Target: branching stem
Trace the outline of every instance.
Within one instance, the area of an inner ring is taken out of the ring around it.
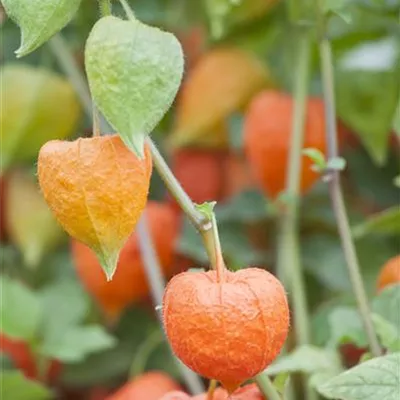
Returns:
[[[368,300],[363,282],[356,250],[351,234],[350,226],[347,214],[340,182],[340,176],[339,171],[331,171],[328,182],[330,195],[345,258],[349,275],[353,290],[368,339],[371,352],[374,356],[380,356],[382,352],[373,324]],[[338,155],[338,148],[336,116],[334,89],[334,81],[333,60],[331,46],[329,41],[325,36],[325,21],[320,8],[319,0],[317,0],[317,5],[319,25],[319,42],[321,70],[325,106],[326,124],[326,135],[328,147],[328,159],[336,158]]]

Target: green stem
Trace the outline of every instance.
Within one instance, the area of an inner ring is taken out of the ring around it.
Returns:
[[[286,192],[288,196],[288,202],[281,216],[278,250],[278,277],[288,283],[294,312],[294,322],[297,346],[311,343],[309,310],[307,303],[305,282],[301,264],[301,256],[299,240],[299,225],[298,221],[300,185],[302,165],[302,151],[304,140],[304,128],[306,115],[310,62],[310,40],[308,32],[299,29],[299,39],[296,78],[294,92],[294,107],[292,123],[291,144],[290,148],[286,181]],[[305,384],[306,390],[306,400],[316,399],[316,393]]]
[[[358,259],[354,243],[351,234],[350,226],[343,197],[340,181],[339,171],[330,171],[328,178],[329,189],[332,205],[336,219],[339,233],[350,279],[360,313],[367,335],[371,352],[375,356],[381,355],[382,351],[372,322],[368,299],[363,282]],[[324,35],[320,35],[320,48],[321,70],[325,105],[326,125],[326,132],[328,148],[328,159],[336,158],[338,155],[338,147],[335,104],[334,89],[334,76],[332,54],[331,46],[329,40],[324,37]]]
[[[72,54],[68,44],[60,34],[56,34],[53,38],[49,40],[48,45],[59,63],[62,69],[69,79],[76,92],[83,107],[88,116],[92,119],[92,100],[87,85],[87,83],[82,74]]]
[[[179,183],[166,162],[149,136],[146,140],[152,154],[153,162],[160,176],[168,189],[199,232],[207,231],[211,229],[211,221],[195,207],[195,205]]]
[[[256,376],[255,380],[260,390],[267,400],[282,400],[281,397],[270,379],[266,374],[263,373]]]
[[[303,143],[309,70],[310,52],[310,45],[308,36],[304,35],[300,38],[298,58],[298,69],[295,74],[297,78],[294,93],[295,102],[292,126],[291,144],[289,157],[287,179],[287,193],[289,198],[287,206],[281,217],[281,228],[278,249],[278,275],[285,283],[290,273],[290,287],[292,296],[294,311],[295,326],[298,344],[305,344],[310,342],[310,334],[305,289],[304,278],[301,270],[300,257],[300,252],[298,240],[298,211],[301,164],[301,155]]]
[[[91,96],[85,79],[68,45],[61,34],[59,33],[49,40],[48,44],[50,49],[57,60],[61,68],[65,73],[74,89],[83,108],[88,117],[93,120],[93,108]],[[102,132],[106,132],[110,131],[110,127],[103,117],[99,117],[99,127]]]
[[[140,253],[142,257],[144,269],[148,280],[151,293],[154,304],[158,305],[162,304],[164,289],[164,280],[161,268],[150,233],[148,229],[146,218],[146,211],[140,219],[136,229],[138,234],[138,238]],[[203,392],[204,388],[200,377],[191,370],[176,357],[174,358],[180,370],[181,374],[190,390],[194,394],[198,394]],[[160,321],[161,326],[163,326],[163,320],[160,314],[157,315]]]
[[[146,338],[145,342],[141,344],[136,353],[130,368],[129,373],[129,377],[133,378],[141,374],[145,371],[146,365],[151,355],[155,350],[159,346],[164,342],[164,336],[161,330],[156,330]]]
[[[151,151],[154,165],[168,190],[178,203],[198,231],[202,237],[204,246],[206,250],[212,268],[218,271],[219,277],[223,277],[223,272],[219,266],[223,266],[221,247],[220,242],[215,214],[207,215],[199,210],[184,190],[170,169],[168,165],[151,139],[147,137],[146,141]]]
[[[122,6],[123,7],[126,14],[129,19],[134,20],[135,18],[134,12],[133,11],[126,0],[119,0]]]
[[[111,1],[109,0],[99,0],[100,13],[102,17],[108,16],[112,14],[112,10]]]

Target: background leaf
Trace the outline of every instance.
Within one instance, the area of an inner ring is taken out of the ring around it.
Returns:
[[[378,296],[373,299],[372,304],[372,311],[384,318],[398,328],[399,336],[400,334],[400,285],[396,284],[388,287],[383,290]]]
[[[94,353],[108,349],[114,346],[116,342],[114,338],[107,333],[101,325],[86,325],[88,326],[72,327],[63,332],[59,332],[58,336],[44,343],[40,353],[52,358],[70,363],[78,362],[84,359],[89,354]]]
[[[358,134],[370,155],[377,164],[381,165],[386,161],[389,135],[392,127],[392,122],[400,91],[400,83],[398,77],[399,61],[398,42],[394,39],[387,39],[379,42],[364,44],[345,55],[339,60],[336,83],[337,87],[337,106],[339,117]],[[392,52],[387,58],[387,65],[381,65],[383,58],[382,53]],[[370,54],[375,52],[375,57],[367,58],[362,56],[366,51]]]
[[[304,345],[299,347],[289,354],[280,357],[264,371],[269,375],[274,375],[286,372],[292,373],[297,372],[301,372],[309,374],[322,371],[320,370],[334,371],[338,372],[340,369],[340,362],[336,353],[330,350],[324,349],[309,345]]]
[[[372,233],[376,233],[389,235],[393,235],[400,234],[400,207],[396,206],[385,210],[379,213],[374,214],[368,218],[365,222],[360,223],[352,228],[353,234],[356,238],[360,238],[364,236]]]
[[[35,50],[49,39],[56,33],[62,29],[72,18],[77,11],[82,0],[29,0],[28,2],[24,0],[3,0],[2,2],[8,15],[21,27],[21,43],[20,47],[16,52],[17,56],[21,57]]]
[[[1,374],[1,393],[4,400],[12,399],[15,400],[49,400],[54,398],[53,393],[43,385],[38,382],[25,378],[21,372],[17,371],[5,371],[3,370]]]
[[[2,156],[0,160],[0,170],[3,171],[15,163],[31,161],[36,158],[40,148],[47,141],[53,139],[63,139],[73,134],[80,114],[80,107],[75,94],[70,84],[63,78],[48,70],[21,64],[8,64],[1,69],[3,83],[1,87],[2,109],[0,118],[2,149]]]
[[[59,225],[44,199],[34,176],[28,170],[14,171],[8,175],[7,180],[6,202],[8,203],[6,219],[6,227],[12,241],[20,250],[24,258],[24,262],[27,266],[35,268],[42,260],[45,254],[52,251],[64,241],[66,237],[64,230]]]
[[[89,300],[87,295],[77,283],[71,279],[54,281],[43,289],[39,293],[43,311],[45,317],[42,326],[42,333],[44,336],[44,342],[55,340],[60,336],[65,334],[68,329],[80,324],[87,315],[89,311]]]
[[[38,332],[39,325],[42,317],[42,311],[39,300],[35,293],[19,282],[3,275],[0,276],[1,298],[0,304],[1,316],[1,332],[11,338],[20,339],[28,341],[33,340]]]
[[[319,393],[329,399],[352,400],[363,400],[367,398],[374,399],[397,400],[400,386],[400,376],[398,373],[400,366],[400,353],[395,353],[386,356],[373,359],[344,372],[331,380],[318,387]]]

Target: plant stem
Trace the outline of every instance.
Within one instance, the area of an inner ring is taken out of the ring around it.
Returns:
[[[213,379],[211,380],[210,380],[208,389],[207,394],[207,400],[213,400],[214,394],[217,387],[217,381]]]
[[[308,35],[304,35],[300,38],[298,58],[298,69],[296,73],[297,80],[295,86],[294,95],[295,101],[292,124],[291,144],[289,157],[287,179],[287,193],[289,198],[287,206],[281,217],[281,234],[279,239],[278,258],[278,271],[281,279],[286,282],[290,272],[290,287],[293,300],[295,327],[298,345],[310,343],[310,335],[304,279],[301,269],[300,256],[300,250],[298,240],[298,214],[299,192],[301,173],[301,155],[303,143],[309,69],[310,53],[310,45]]]
[[[89,91],[87,87],[87,83],[78,67],[76,62],[67,43],[61,35],[62,34],[56,34],[53,38],[49,40],[48,45],[59,63],[64,72],[68,77],[77,94],[86,114],[92,118],[92,100]]]
[[[270,379],[266,374],[263,373],[256,376],[255,380],[257,384],[263,395],[265,395],[266,399],[271,400],[282,400],[281,397]]]
[[[135,355],[129,371],[129,377],[133,378],[141,374],[145,371],[146,364],[150,356],[155,350],[159,346],[165,341],[165,337],[161,331],[157,330],[152,332],[141,345]]]
[[[134,20],[135,18],[133,10],[131,8],[126,0],[119,0],[122,6],[123,7],[126,14],[129,19]]]
[[[182,187],[172,172],[155,145],[152,140],[148,137],[146,141],[151,151],[154,164],[159,174],[167,187],[185,213],[197,229],[201,232],[205,230],[210,230],[212,226],[210,221],[204,214],[197,210],[194,204]]]
[[[291,144],[290,148],[286,180],[286,192],[288,196],[288,202],[281,216],[278,252],[278,276],[284,282],[288,282],[294,313],[294,322],[297,345],[309,344],[311,340],[309,318],[304,277],[302,272],[298,219],[299,197],[302,169],[302,151],[304,140],[304,129],[306,114],[310,61],[310,38],[308,32],[303,29],[299,30],[299,39],[296,78],[294,92],[294,106],[292,122]],[[316,393],[306,385],[306,399],[311,400],[316,398]]]
[[[58,62],[61,68],[65,73],[74,89],[83,108],[88,117],[93,120],[93,109],[91,96],[85,79],[72,54],[68,45],[60,33],[58,33],[49,40],[48,45]],[[99,127],[102,132],[107,132],[111,130],[107,122],[100,116]]]
[[[200,234],[201,234],[204,246],[206,250],[212,268],[216,270],[218,274],[218,279],[222,279],[225,270],[224,263],[222,259],[222,254],[217,224],[214,212],[209,215],[200,211],[192,201],[180,184],[170,169],[168,165],[151,139],[148,137],[146,140],[152,154],[153,162],[158,172],[165,184],[168,190],[178,203]]]
[[[111,15],[112,14],[112,10],[111,1],[109,0],[99,0],[100,13],[102,17]]]
[[[340,237],[350,279],[369,342],[371,352],[374,356],[378,356],[382,354],[378,339],[372,322],[368,300],[363,282],[358,259],[354,243],[351,236],[351,231],[341,188],[339,171],[334,170],[329,172],[329,178],[328,183],[331,200],[338,227]],[[331,47],[328,39],[321,35],[320,38],[320,56],[322,80],[325,104],[326,124],[326,133],[328,148],[328,159],[336,158],[338,154],[337,132],[334,90],[334,76]]]
[[[138,223],[137,228],[139,243],[140,253],[143,259],[143,263],[145,271],[149,284],[154,304],[160,305],[162,304],[164,289],[164,281],[159,262],[147,225],[146,216],[146,212],[144,212]],[[190,390],[194,394],[199,394],[203,392],[204,388],[199,376],[188,368],[177,358],[175,358],[180,369],[182,376]],[[157,313],[162,327],[163,325],[163,321],[161,316]]]

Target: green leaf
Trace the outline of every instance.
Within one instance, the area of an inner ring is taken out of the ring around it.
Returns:
[[[214,208],[217,203],[215,201],[213,202],[206,202],[201,204],[197,204],[196,203],[195,208],[203,214],[210,220],[213,218]]]
[[[41,321],[42,313],[39,301],[34,292],[19,282],[3,275],[0,278],[1,296],[0,307],[1,322],[0,327],[2,333],[11,338],[19,339],[29,341],[33,340],[38,332],[39,325]]]
[[[351,296],[345,295],[344,296],[333,298],[326,302],[321,304],[314,312],[312,316],[311,324],[311,328],[313,335],[314,344],[320,347],[326,346],[328,343],[331,336],[329,318],[331,314],[336,308],[340,308],[354,305],[354,300]]]
[[[375,314],[372,314],[372,318],[376,332],[378,336],[383,347],[391,352],[400,351],[400,333],[397,327],[392,324],[379,315]]]
[[[400,86],[398,76],[399,65],[395,63],[398,56],[398,43],[394,40],[392,53],[397,52],[393,57],[394,61],[384,69],[379,65],[371,64],[362,64],[363,60],[380,60],[380,48],[388,45],[386,41],[371,43],[361,46],[344,55],[340,62],[337,79],[337,105],[339,117],[357,134],[375,163],[381,166],[386,161],[388,150],[388,140],[392,125],[393,118],[400,92]],[[364,54],[371,54],[365,58]]]
[[[332,346],[336,347],[341,344],[350,342],[353,343],[359,347],[365,347],[368,343],[365,336],[363,325],[358,312],[354,307],[339,307],[332,311],[329,317],[329,323],[331,335],[329,343]]]
[[[14,163],[30,161],[36,158],[42,145],[49,140],[56,139],[63,139],[73,134],[80,115],[80,107],[72,86],[64,79],[50,71],[21,64],[9,64],[1,69],[2,83],[1,87],[2,110],[0,114],[0,133],[2,152],[0,159],[0,170],[2,171]]]
[[[274,378],[273,383],[273,384],[278,391],[279,393],[283,394],[290,378],[290,377],[289,373],[285,372],[279,374]]]
[[[217,205],[215,210],[218,221],[230,221],[245,222],[249,223],[254,222],[258,222],[267,218],[266,202],[264,197],[257,191],[246,190],[233,197],[228,201]]]
[[[353,2],[353,0],[324,0],[322,3],[322,9],[325,14],[333,13],[337,15],[343,19],[346,23],[350,23],[352,19],[350,11],[350,7]]]
[[[2,399],[7,400],[45,400],[54,398],[52,392],[40,383],[26,378],[24,376],[20,371],[1,371],[1,391]]]
[[[77,282],[71,279],[67,280],[63,279],[52,283],[43,289],[40,293],[40,299],[42,303],[44,318],[42,326],[42,330],[44,338],[44,342],[55,340],[59,336],[64,334],[66,330],[79,324],[87,315],[89,311],[89,300],[81,286],[78,286]]]
[[[302,153],[313,161],[316,169],[319,171],[323,171],[325,170],[327,166],[327,162],[326,161],[325,156],[319,149],[313,148],[307,148],[302,151]]]
[[[345,292],[351,289],[351,286],[345,260],[340,242],[337,237],[332,235],[313,234],[305,236],[302,240],[302,253],[304,257],[304,267],[311,273],[322,283],[328,288],[332,290]],[[362,270],[364,281],[368,292],[373,293],[376,287],[376,278],[379,272],[380,267],[393,253],[393,248],[385,238],[373,237],[367,236],[357,241],[356,246],[357,252]],[[381,251],[376,251],[377,246]]]
[[[40,352],[48,357],[63,361],[69,363],[74,363],[82,361],[87,355],[111,348],[116,344],[116,340],[105,331],[104,328],[98,325],[87,325],[89,326],[75,327],[71,327],[71,328],[59,333],[57,337],[51,338],[54,340],[45,342],[40,350]]]
[[[398,372],[400,369],[400,352],[376,358],[361,364],[349,370],[344,372],[318,387],[319,393],[329,399],[352,400],[378,399],[391,400],[398,400],[400,384],[400,375]]]
[[[353,189],[356,196],[362,199],[365,203],[374,205],[381,210],[391,207],[399,202],[399,189],[393,185],[393,179],[399,172],[399,166],[398,157],[392,152],[389,156],[386,165],[377,168],[373,161],[362,148],[357,149],[348,149],[346,153],[347,167],[347,174]]]
[[[372,301],[372,311],[379,315],[392,324],[398,329],[398,333],[400,334],[400,284],[396,284],[387,287],[376,296]]]
[[[395,235],[400,233],[400,207],[396,206],[373,215],[366,221],[357,225],[351,229],[355,238],[359,238],[363,237],[372,233],[376,234]]]
[[[133,355],[139,352],[144,340],[154,332],[160,330],[159,324],[153,313],[150,313],[141,306],[126,310],[115,332],[118,342],[116,346],[111,349],[89,355],[86,359],[77,364],[70,364],[65,366],[63,376],[63,384],[69,387],[88,387],[100,385],[111,384],[127,374],[132,362]],[[179,372],[176,368],[171,368],[172,355],[168,352],[167,346],[161,346],[156,351],[157,355],[152,356],[149,360],[147,365],[147,369],[152,369],[163,370],[179,378]]]
[[[0,351],[0,369],[1,371],[8,370],[15,370],[16,368],[13,361],[9,355]]]
[[[211,27],[211,33],[214,39],[220,39],[232,31],[246,24],[251,24],[265,14],[278,3],[278,0],[206,0],[206,12],[207,12]]]
[[[81,0],[3,0],[2,3],[8,15],[20,26],[21,32],[21,44],[19,49],[15,52],[18,58],[24,56],[35,50],[68,24],[75,14],[80,6]]]
[[[95,103],[111,125],[117,130],[125,144],[139,156],[143,159],[144,153],[144,139],[155,127],[170,107],[175,97],[182,79],[184,64],[184,60],[180,43],[173,35],[142,23],[136,19],[127,21],[110,16],[100,19],[94,26],[86,43],[85,56],[85,64],[91,90]]]
[[[299,372],[310,374],[315,372],[319,372],[323,370],[330,371],[334,371],[338,372],[340,369],[340,360],[335,352],[309,345],[304,345],[299,347],[290,354],[280,357],[264,371],[269,375],[275,375],[286,372],[290,373]]]

